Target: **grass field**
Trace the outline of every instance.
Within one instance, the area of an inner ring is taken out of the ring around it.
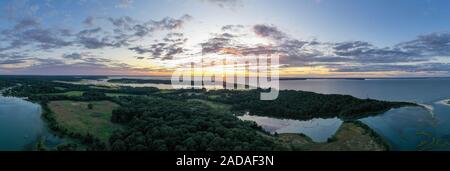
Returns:
[[[127,96],[136,96],[136,95],[121,93],[106,93],[105,92],[106,96],[112,97]]]
[[[46,95],[62,95],[73,96],[71,97],[76,96],[82,96],[84,92],[82,91],[70,91],[62,93],[57,93],[43,94]]]
[[[104,142],[107,142],[113,131],[117,129],[121,129],[121,126],[110,121],[111,117],[112,110],[118,107],[118,105],[112,102],[108,101],[74,102],[76,101],[51,101],[48,105],[51,111],[54,113],[56,121],[63,127],[67,129],[71,132],[83,134],[89,133],[98,138]],[[88,105],[90,102],[93,106],[93,109],[88,109]]]
[[[187,101],[198,102],[202,103],[211,108],[215,110],[222,111],[230,111],[231,107],[230,105],[214,102],[206,100],[198,99],[190,99]]]
[[[46,95],[64,95],[73,97],[78,96],[82,96],[84,92],[85,91],[69,91],[67,92],[61,93],[57,93],[43,94]],[[134,96],[130,94],[118,93],[105,93],[107,97],[108,96],[110,97],[127,96]]]
[[[95,89],[108,90],[115,90],[119,89],[119,87],[113,86],[90,86],[89,88]]]

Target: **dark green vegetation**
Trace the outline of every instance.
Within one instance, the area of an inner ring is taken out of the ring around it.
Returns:
[[[171,80],[165,80],[147,79],[133,79],[123,78],[121,79],[112,79],[108,80],[108,82],[113,83],[133,84],[171,84]]]
[[[287,135],[274,136],[266,133],[253,122],[239,120],[233,113],[242,113],[248,111],[254,115],[301,119],[339,117],[348,120],[379,113],[393,108],[415,104],[399,102],[389,102],[367,99],[358,99],[350,96],[338,95],[324,95],[300,91],[281,91],[278,99],[274,101],[259,101],[259,95],[263,90],[240,91],[224,90],[209,91],[203,90],[160,90],[156,88],[110,87],[98,87],[90,85],[79,85],[63,83],[54,81],[81,79],[66,77],[17,77],[12,76],[4,77],[0,76],[0,84],[3,88],[12,87],[4,91],[5,95],[26,97],[30,100],[41,104],[49,127],[68,139],[67,143],[57,146],[56,150],[117,150],[121,151],[136,150],[152,150],[163,151],[186,150],[190,151],[203,150],[304,150],[309,149],[322,150],[310,144],[299,148],[294,148],[279,139]],[[329,148],[321,148],[325,150],[342,150],[352,136],[361,135],[360,144],[373,142],[377,144],[366,148],[372,150],[384,147],[382,142],[376,136],[365,131],[346,131],[351,132],[338,137],[339,143],[330,142]],[[350,128],[358,130],[368,130],[361,124],[353,124]]]
[[[259,135],[257,126],[254,123],[241,121],[230,113],[219,112],[200,102],[177,101],[151,97],[123,97],[120,102],[121,107],[114,111],[112,117],[112,122],[124,123],[128,123],[129,127],[126,131],[119,131],[111,137],[110,142],[113,150],[143,150],[174,151],[198,151],[239,150],[276,150],[277,148],[274,143]]]
[[[171,96],[171,98],[196,98],[230,105],[232,111],[243,113],[248,112],[253,115],[266,116],[295,119],[306,120],[314,118],[331,118],[338,117],[344,120],[353,120],[365,117],[371,115],[376,115],[384,112],[392,108],[396,108],[406,106],[417,106],[413,103],[401,102],[389,102],[370,99],[360,99],[346,95],[326,95],[309,92],[288,90],[284,91],[280,91],[279,96],[276,100],[270,101],[264,101],[260,100],[260,93],[265,91],[263,90],[237,91],[229,90],[206,91],[198,90],[196,91],[187,91],[183,93],[178,93],[177,96]]]
[[[389,145],[378,135],[371,129],[366,125],[358,121],[349,121],[343,123],[334,136],[325,143],[315,143],[309,138],[301,134],[280,134],[275,141],[284,147],[290,150],[322,151],[384,151],[389,150]]]

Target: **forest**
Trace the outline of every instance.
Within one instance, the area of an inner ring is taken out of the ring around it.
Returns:
[[[112,121],[129,125],[129,129],[117,132],[109,139],[113,150],[135,150],[139,151],[143,150],[170,151],[219,151],[223,150],[228,151],[259,151],[276,150],[275,144],[267,139],[263,138],[258,132],[262,131],[255,123],[251,122],[241,121],[230,113],[217,112],[201,103],[190,102],[148,97],[124,97],[120,99],[121,107],[113,111]]]
[[[103,150],[126,151],[257,151],[283,150],[283,148],[269,138],[273,136],[267,133],[254,122],[240,120],[234,114],[248,112],[253,115],[268,116],[282,118],[304,119],[338,117],[345,120],[354,120],[363,116],[379,114],[388,109],[416,104],[401,102],[388,102],[370,99],[361,99],[343,95],[324,95],[310,92],[298,91],[281,91],[278,99],[273,101],[259,101],[260,92],[268,91],[263,89],[249,90],[213,90],[197,89],[161,90],[151,87],[140,88],[128,87],[118,87],[114,88],[88,85],[79,85],[57,82],[61,80],[70,80],[87,79],[78,77],[51,77],[53,78],[0,76],[0,84],[3,88],[10,87],[2,93],[6,96],[26,97],[31,101],[40,103],[44,111],[43,116],[47,121],[50,128],[62,135],[79,141],[59,145],[55,150]],[[120,105],[113,110],[110,121],[124,126],[124,129],[114,131],[108,142],[102,142],[96,137],[89,133],[84,134],[76,133],[63,127],[54,119],[54,114],[47,105],[50,101],[63,100],[88,102],[104,100]],[[217,109],[195,100],[196,99],[218,104],[222,104],[231,106],[230,110]],[[82,95],[68,95],[67,92],[79,91]],[[90,79],[98,79],[97,76]]]
[[[369,115],[377,115],[393,108],[397,108],[407,106],[418,106],[414,103],[404,102],[390,102],[371,99],[360,99],[346,95],[327,95],[310,92],[289,90],[281,90],[277,99],[272,101],[264,101],[260,100],[260,93],[268,91],[263,89],[245,90],[247,91],[235,90],[219,90],[209,91],[201,90],[179,90],[170,94],[164,94],[165,97],[173,99],[183,99],[196,98],[231,105],[231,110],[237,113],[243,114],[247,112],[252,115],[266,116],[304,120],[315,118],[331,118],[338,117],[344,120],[354,120],[365,117]]]

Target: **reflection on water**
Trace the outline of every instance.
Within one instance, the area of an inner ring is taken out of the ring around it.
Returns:
[[[267,117],[256,116],[248,115],[241,116],[237,117],[241,119],[241,120],[254,121],[259,125],[265,130],[272,133],[302,133],[306,135],[316,142],[325,142],[334,135],[342,123],[340,119],[336,118],[328,119],[323,119],[319,118],[306,121],[293,120],[289,119],[279,119]]]
[[[51,146],[58,144],[61,140],[55,136],[50,133],[44,122],[41,117],[41,107],[37,104],[32,103],[18,98],[10,97],[6,97],[0,96],[0,151],[6,151],[33,150],[37,141],[43,140],[46,145]]]

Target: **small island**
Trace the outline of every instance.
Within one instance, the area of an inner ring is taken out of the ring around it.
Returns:
[[[257,89],[256,90],[242,91],[224,90],[208,91],[203,94],[192,95],[193,97],[231,105],[231,110],[242,113],[248,113],[251,115],[265,116],[278,118],[282,118],[303,120],[307,120],[315,118],[333,118],[337,117],[343,120],[354,120],[373,115],[383,113],[393,108],[397,108],[409,106],[418,106],[417,104],[408,102],[392,102],[369,99],[360,99],[347,95],[327,95],[310,92],[290,90],[286,90],[280,91],[277,99],[272,101],[265,101],[259,100],[260,93],[267,90]]]

